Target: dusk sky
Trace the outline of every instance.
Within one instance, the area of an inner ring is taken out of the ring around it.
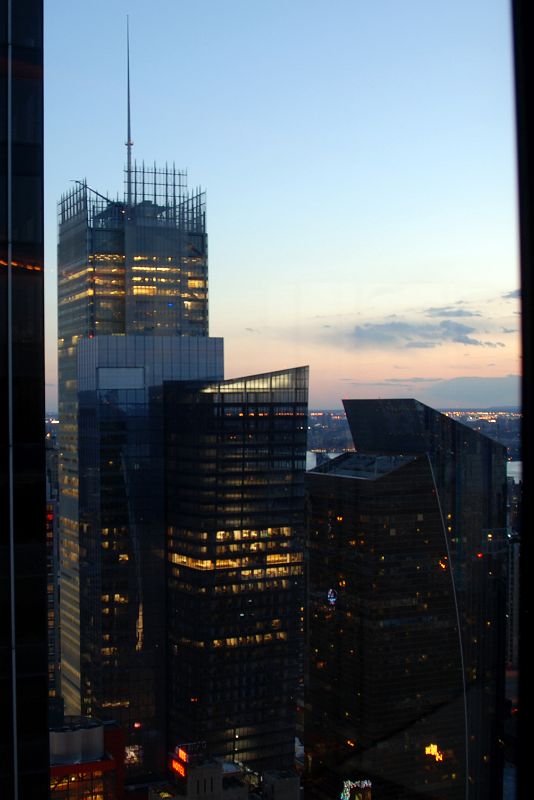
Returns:
[[[310,407],[339,408],[343,397],[415,397],[438,408],[518,404],[519,346],[518,270],[511,35],[508,0],[168,0],[93,0],[89,3],[45,0],[45,26],[47,409],[57,409],[56,203],[75,179],[84,179],[100,193],[122,194],[126,131],[126,14],[130,16],[133,157],[139,161],[188,169],[189,184],[207,189],[211,335],[225,337],[226,377],[310,364]]]

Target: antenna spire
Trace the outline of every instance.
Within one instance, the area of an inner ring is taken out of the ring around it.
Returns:
[[[129,36],[129,15],[127,15],[127,139],[126,143],[127,151],[127,206],[131,208],[132,200],[132,160],[131,151],[133,144],[131,137],[131,114],[130,91],[130,59]]]

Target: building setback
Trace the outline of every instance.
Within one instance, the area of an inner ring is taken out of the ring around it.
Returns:
[[[1,609],[0,634],[0,796],[9,800],[40,800],[48,797],[46,536],[45,527],[43,261],[43,146],[42,1],[0,0],[0,455],[0,605]]]
[[[307,474],[309,571],[305,742],[310,797],[352,796],[359,785],[372,786],[372,798],[500,798],[502,785],[503,665],[505,580],[504,447],[414,400],[348,401],[344,403],[357,453],[341,456]]]

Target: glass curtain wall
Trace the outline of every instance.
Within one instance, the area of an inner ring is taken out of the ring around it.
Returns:
[[[305,464],[308,368],[297,369],[202,385],[169,383],[165,387],[165,410],[168,588],[168,685],[169,745],[205,740],[208,754],[242,761],[253,770],[293,767],[296,726],[296,696],[302,661],[303,563],[303,470]]]

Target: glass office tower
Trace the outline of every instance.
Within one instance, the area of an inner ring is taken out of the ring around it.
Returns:
[[[116,720],[125,732],[126,755],[125,762],[129,777],[162,773],[165,764],[166,694],[165,654],[166,648],[164,481],[162,390],[165,379],[215,378],[223,373],[222,340],[208,337],[133,336],[98,336],[80,341],[77,349],[79,501],[79,577],[80,639],[79,643],[81,704],[85,715]]]
[[[43,265],[42,2],[35,0],[0,0],[0,443],[0,608],[0,796],[9,800],[30,800],[48,797],[46,536],[45,529]]]
[[[309,619],[308,632],[309,672],[306,682],[305,744],[312,797],[336,798],[344,791],[348,798],[364,787],[375,798],[500,798],[502,789],[503,661],[505,590],[505,449],[493,441],[414,400],[348,401],[344,403],[357,453],[343,455],[307,474],[309,514]]]
[[[165,413],[168,587],[168,674],[169,748],[192,741],[205,741],[209,754],[237,759],[256,771],[294,766],[296,698],[302,643],[303,584],[303,490],[306,442],[308,368],[304,367],[231,380],[199,384],[165,384]]]
[[[208,338],[207,281],[207,244],[204,197],[202,192],[188,193],[185,174],[172,168],[140,167],[128,171],[125,200],[109,200],[80,182],[59,203],[58,285],[59,327],[60,498],[59,503],[61,586],[62,690],[67,712],[115,718],[125,728],[129,775],[149,775],[164,768],[164,746],[164,532],[161,501],[162,482],[161,414],[148,408],[150,394],[167,379],[217,379],[223,376],[222,340]]]

